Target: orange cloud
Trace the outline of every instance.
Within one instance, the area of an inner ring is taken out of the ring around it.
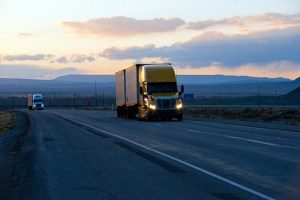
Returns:
[[[157,18],[149,20],[139,20],[122,16],[117,16],[119,17],[103,18],[91,19],[87,21],[83,22],[69,22],[67,21],[62,23],[63,26],[72,29],[75,33],[82,34],[102,35],[113,36],[129,36],[141,34],[153,33],[173,31],[177,28],[185,23],[184,21],[178,18]]]

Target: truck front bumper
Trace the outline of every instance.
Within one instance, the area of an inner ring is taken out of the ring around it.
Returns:
[[[179,110],[175,109],[169,110],[149,110],[151,109],[147,110],[146,114],[147,118],[157,118],[162,117],[171,118],[169,117],[176,118],[181,117],[183,113],[181,109]]]

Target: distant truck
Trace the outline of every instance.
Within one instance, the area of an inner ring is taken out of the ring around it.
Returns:
[[[181,90],[178,93],[176,77],[173,67],[169,62],[165,64],[136,64],[128,68],[115,73],[116,83],[116,97],[117,117],[133,118],[137,117],[140,119],[150,120],[156,118],[168,120],[172,120],[172,118],[177,118],[177,120],[182,121],[183,117],[183,103],[181,99],[182,94],[184,91],[184,85],[181,86]]]
[[[43,99],[42,94],[28,94],[28,109],[31,110],[43,110],[44,108]]]

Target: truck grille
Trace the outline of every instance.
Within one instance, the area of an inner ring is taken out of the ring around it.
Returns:
[[[156,100],[157,104],[157,109],[162,110],[166,110],[173,109],[177,108],[175,107],[176,105],[176,99],[158,99]]]

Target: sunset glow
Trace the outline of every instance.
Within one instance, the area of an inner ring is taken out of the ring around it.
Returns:
[[[91,0],[83,2],[78,0],[69,1],[51,0],[29,0],[25,1],[15,0],[1,0],[0,5],[0,78],[22,78],[49,79],[68,74],[113,74],[122,68],[132,64],[144,62],[148,63],[171,62],[178,74],[209,74],[242,75],[265,77],[283,77],[293,79],[300,77],[300,3],[296,0],[283,1],[275,0],[241,2],[221,0],[205,1],[194,0],[180,1],[162,0],[149,2],[134,0],[119,1],[115,0],[107,1],[101,1]]]

